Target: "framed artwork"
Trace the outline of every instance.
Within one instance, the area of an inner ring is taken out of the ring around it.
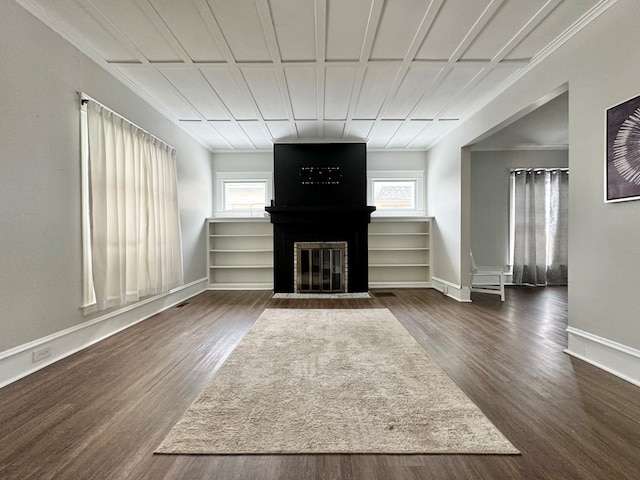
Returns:
[[[609,108],[606,112],[606,153],[605,176],[605,202],[618,202],[640,199],[640,95],[634,98]]]

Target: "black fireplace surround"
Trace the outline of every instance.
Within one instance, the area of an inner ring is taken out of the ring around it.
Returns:
[[[294,274],[294,242],[347,242],[348,292],[366,292],[368,288],[368,224],[375,207],[366,205],[366,143],[303,143],[291,144],[281,143],[274,145],[274,199],[266,210],[270,215],[274,230],[274,293],[295,293]]]

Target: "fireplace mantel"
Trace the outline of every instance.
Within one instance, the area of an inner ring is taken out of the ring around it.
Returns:
[[[272,223],[311,223],[365,221],[367,224],[370,223],[370,216],[377,208],[373,206],[272,206],[264,208],[270,215]]]

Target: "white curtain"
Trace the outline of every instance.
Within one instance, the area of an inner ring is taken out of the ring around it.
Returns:
[[[568,273],[568,184],[569,172],[565,169],[523,169],[511,171],[513,222],[513,283],[518,284],[547,285],[566,285]]]
[[[89,212],[91,264],[96,306],[100,310],[136,301],[145,296],[163,293],[183,283],[183,272],[178,202],[175,150],[96,102],[89,101],[87,105],[88,135]]]

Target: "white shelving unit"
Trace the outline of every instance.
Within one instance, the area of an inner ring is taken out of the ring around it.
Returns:
[[[230,290],[269,290],[273,288],[273,229],[269,218],[263,217],[229,218],[222,217],[207,219],[208,249],[207,253],[208,261],[209,289]]]
[[[225,218],[220,217],[207,219],[208,249],[207,254],[209,278],[209,289],[230,290],[271,290],[273,286],[273,228],[268,217]],[[415,288],[432,287],[430,263],[431,237],[431,217],[373,217],[369,229],[368,239],[369,249],[369,288]]]
[[[430,265],[431,241],[431,217],[373,217],[369,229],[368,239],[369,265],[369,288],[413,288],[432,287],[432,281]]]

